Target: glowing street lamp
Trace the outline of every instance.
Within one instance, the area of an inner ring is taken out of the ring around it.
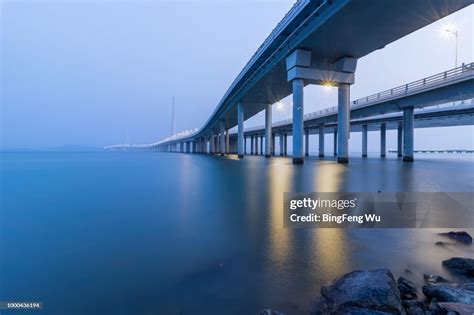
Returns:
[[[443,30],[443,34],[450,34],[455,36],[455,68],[457,68],[458,62],[458,40],[459,34],[457,29],[456,29],[452,26],[446,26]]]

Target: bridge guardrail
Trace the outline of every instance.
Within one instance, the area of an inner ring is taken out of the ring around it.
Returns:
[[[382,100],[402,95],[407,94],[421,88],[429,86],[436,83],[442,82],[446,80],[467,72],[474,70],[474,63],[467,63],[469,64],[464,64],[459,67],[440,73],[403,85],[381,92],[362,98],[355,100],[351,102],[351,108],[355,108],[362,107],[368,104]]]

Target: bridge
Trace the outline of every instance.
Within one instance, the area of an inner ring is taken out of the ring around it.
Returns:
[[[403,155],[403,161],[413,161],[414,144],[415,110],[439,104],[464,100],[474,97],[473,64],[466,64],[451,70],[361,99],[350,102],[350,85],[354,83],[358,59],[410,33],[471,4],[473,0],[402,0],[396,1],[362,0],[336,0],[308,1],[301,0],[295,4],[251,58],[231,85],[207,121],[200,129],[171,137],[153,144],[130,146],[128,148],[162,151],[181,151],[201,153],[218,153],[224,155],[231,152],[231,147],[235,147],[239,158],[243,158],[246,151],[246,136],[250,137],[252,151],[258,151],[257,138],[260,134],[261,148],[267,158],[274,154],[276,130],[280,135],[280,147],[286,148],[286,137],[291,133],[293,140],[292,161],[296,164],[303,163],[308,150],[309,135],[317,130],[320,135],[332,130],[335,134],[335,150],[338,162],[345,163],[349,162],[348,147],[350,133],[357,125],[362,129],[366,152],[367,133],[370,117],[400,113],[379,125],[385,139],[385,130],[391,127],[395,116],[399,133],[399,146],[398,153]],[[304,116],[303,87],[310,84],[336,86],[338,90],[338,105],[320,112]],[[292,94],[292,119],[286,122],[272,123],[272,105]],[[258,129],[245,131],[244,121],[265,110],[265,127]],[[237,133],[231,137],[229,130],[237,126]],[[385,140],[381,141],[383,155]],[[442,115],[441,110],[431,115]],[[112,150],[118,146],[107,147]]]

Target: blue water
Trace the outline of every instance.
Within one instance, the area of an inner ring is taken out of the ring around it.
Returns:
[[[329,159],[322,161],[311,157],[302,165],[292,165],[289,158],[246,157],[241,161],[228,157],[164,153],[97,152],[93,153],[45,153],[1,153],[0,248],[0,301],[43,300],[43,310],[30,312],[36,314],[257,314],[266,307],[294,314],[306,314],[323,283],[354,269],[390,268],[396,276],[404,274],[406,267],[413,271],[408,276],[420,285],[423,272],[452,276],[441,268],[441,260],[455,256],[474,257],[472,246],[463,246],[452,242],[444,247],[434,246],[439,229],[380,229],[376,230],[308,229],[283,229],[283,191],[474,191],[474,156],[420,155],[415,163],[404,163],[394,157],[361,159],[354,157],[349,165],[340,165]]]

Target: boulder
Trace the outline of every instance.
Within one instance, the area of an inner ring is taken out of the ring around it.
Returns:
[[[450,281],[438,275],[424,274],[424,278],[425,282],[432,284],[437,283],[447,283]]]
[[[406,309],[406,313],[409,315],[425,315],[425,314],[424,310],[420,307],[410,307]]]
[[[447,268],[452,272],[456,274],[464,275],[468,277],[474,277],[474,259],[457,257],[453,257],[453,258],[446,260],[442,261],[442,265]]]
[[[403,300],[412,300],[417,298],[417,291],[416,287],[413,282],[412,282],[408,279],[403,277],[399,277],[397,280],[398,288],[400,292],[402,301]]]
[[[474,292],[465,289],[454,284],[442,283],[437,284],[428,284],[423,286],[423,291],[424,295],[430,299],[436,299],[437,302],[451,302],[469,304],[474,304]]]
[[[441,302],[437,304],[439,305],[438,306],[442,311],[447,312],[453,312],[457,314],[474,314],[474,305],[469,305],[457,303],[447,302]]]
[[[474,282],[470,281],[466,281],[468,282],[462,282],[457,285],[460,288],[470,291],[474,291]]]
[[[354,271],[339,277],[335,279],[321,288],[321,295],[320,312],[326,314],[406,314],[400,298],[400,293],[392,273],[387,269],[377,269],[369,271]]]
[[[472,238],[467,232],[463,231],[451,231],[447,233],[439,233],[439,235],[445,236],[456,240],[463,243],[467,244],[471,244],[472,242]]]

